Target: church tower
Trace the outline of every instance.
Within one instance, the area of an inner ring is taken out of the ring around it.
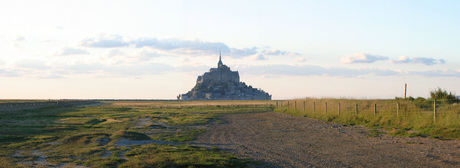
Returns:
[[[221,53],[219,53],[219,57],[218,68],[222,66],[223,66],[223,64],[221,60]]]

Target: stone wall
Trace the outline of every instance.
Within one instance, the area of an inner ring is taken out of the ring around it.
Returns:
[[[214,72],[206,72],[203,76],[199,76],[197,79],[197,83],[209,83],[213,82],[214,83],[233,82],[239,82],[239,73],[236,71],[226,72],[222,72],[216,71]]]

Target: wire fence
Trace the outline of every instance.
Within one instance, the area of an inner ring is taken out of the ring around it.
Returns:
[[[299,99],[295,100],[276,101],[275,106],[279,109],[287,110],[295,113],[314,114],[318,115],[319,114],[332,116],[335,115],[339,116],[342,115],[350,115],[359,116],[367,118],[387,117],[388,118],[403,118],[416,116],[420,118],[431,118],[435,122],[441,118],[452,117],[458,119],[460,115],[460,105],[449,100],[420,100],[416,101],[404,100],[364,100],[342,99]]]

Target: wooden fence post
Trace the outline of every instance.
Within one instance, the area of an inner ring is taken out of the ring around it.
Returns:
[[[397,105],[397,118],[399,118],[400,104],[400,102],[398,102]]]
[[[325,113],[327,116],[327,102],[325,102]]]
[[[378,105],[374,104],[374,119],[376,117],[377,113],[377,106]]]
[[[340,107],[340,103],[338,103],[338,115],[340,115],[340,109],[341,111]]]
[[[315,107],[315,102],[313,102],[313,111],[315,114],[315,109],[316,105]]]
[[[359,106],[360,105],[356,104],[356,115],[360,114],[359,113]]]
[[[433,118],[434,122],[436,122],[437,108],[436,98],[435,100],[434,98],[434,117]]]
[[[296,111],[297,110],[296,106],[297,107],[296,103],[297,104],[296,102],[298,101],[294,101],[294,110]]]
[[[305,113],[306,109],[306,105],[305,107],[306,102],[304,100],[303,102],[303,112]]]
[[[288,100],[287,104],[289,110],[290,108],[290,102]]]

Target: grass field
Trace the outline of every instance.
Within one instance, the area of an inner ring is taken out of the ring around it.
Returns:
[[[460,139],[460,105],[455,103],[451,103],[443,101],[437,101],[436,118],[434,118],[434,102],[431,100],[366,100],[344,99],[296,99],[298,100],[278,101],[278,105],[275,111],[301,116],[339,123],[346,125],[363,125],[367,127],[377,129],[372,132],[379,133],[383,133],[378,131],[383,129],[385,133],[393,135],[431,137],[441,139]]]
[[[167,101],[163,102],[157,101],[128,101],[124,102],[114,101],[112,102],[103,102],[104,106],[82,107],[78,108],[52,107],[11,112],[2,112],[0,119],[0,167],[51,167],[55,166],[66,167],[84,166],[89,167],[245,167],[248,162],[256,163],[248,159],[238,157],[221,151],[217,148],[204,146],[190,146],[180,142],[192,141],[202,131],[201,126],[220,121],[216,118],[224,114],[270,111],[274,107],[268,107],[275,102],[269,101],[193,101],[187,102]],[[175,145],[158,144],[130,145],[119,146],[116,142],[120,140],[156,140],[160,142],[175,142]]]
[[[246,158],[242,158],[220,151],[217,147],[207,146],[191,146],[184,143],[192,140],[203,131],[203,125],[219,123],[218,117],[225,114],[272,111],[271,110],[349,125],[363,125],[372,129],[370,132],[376,135],[384,133],[394,135],[431,137],[441,139],[460,139],[460,105],[441,102],[438,103],[436,120],[434,118],[432,102],[422,102],[399,100],[364,100],[342,99],[299,99],[286,101],[123,101],[101,102],[103,106],[83,107],[51,107],[29,110],[6,112],[1,112],[0,119],[0,167],[73,167],[77,166],[96,167],[245,167],[249,163],[258,163]],[[129,145],[118,145],[122,141],[154,141],[160,143]],[[358,113],[356,113],[356,104],[359,104]]]

